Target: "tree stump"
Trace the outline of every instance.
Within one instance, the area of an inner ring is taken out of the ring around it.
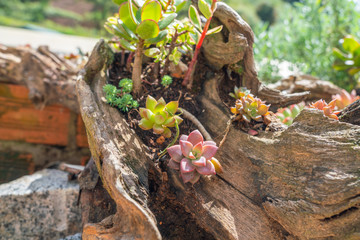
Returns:
[[[83,239],[228,239],[360,239],[360,180],[360,127],[352,124],[340,122],[324,117],[321,111],[309,109],[303,111],[289,128],[282,127],[277,131],[267,131],[258,136],[252,136],[232,127],[226,140],[216,155],[223,165],[224,173],[211,177],[202,177],[196,185],[183,184],[176,171],[168,168],[164,171],[153,165],[147,148],[130,127],[119,112],[105,103],[102,87],[107,82],[106,69],[112,59],[112,53],[103,40],[95,47],[88,63],[77,80],[77,91],[81,113],[86,127],[91,152],[104,185],[117,206],[117,212],[98,223],[89,223],[84,226]],[[227,31],[241,37],[247,44],[243,49],[243,63],[248,72],[245,85],[270,103],[279,106],[301,101],[309,93],[298,93],[294,95],[284,95],[277,91],[263,87],[257,78],[251,53],[253,33],[250,28],[235,12],[223,3],[219,3],[217,11],[218,21],[226,24]],[[230,118],[230,111],[225,108],[219,96],[224,72],[215,70],[203,81],[202,90],[197,99],[203,110],[198,118],[214,139],[221,139]],[[179,212],[177,219],[173,218],[173,212]],[[193,235],[185,235],[188,231]],[[278,129],[274,126],[269,129]]]

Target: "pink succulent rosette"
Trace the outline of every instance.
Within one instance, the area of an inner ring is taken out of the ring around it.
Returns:
[[[195,130],[188,135],[182,135],[180,138],[179,145],[175,145],[167,149],[168,152],[171,158],[169,162],[168,166],[176,170],[180,170],[181,176],[184,183],[189,182],[193,184],[197,182],[201,175],[212,175],[216,174],[215,167],[211,160],[215,154],[218,148],[215,142],[211,141],[204,141],[202,134],[197,130]]]

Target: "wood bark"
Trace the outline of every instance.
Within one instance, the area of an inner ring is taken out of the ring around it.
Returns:
[[[75,65],[63,58],[61,58],[49,50],[47,46],[41,46],[36,50],[29,47],[18,47],[16,48],[0,45],[0,82],[24,85],[29,89],[29,98],[38,108],[42,108],[47,105],[56,104],[60,104],[79,114],[79,109],[76,96],[74,92],[75,86],[75,80],[78,72]]]
[[[117,205],[117,212],[100,223],[84,225],[83,239],[180,239],[175,236],[167,236],[161,226],[164,222],[177,221],[160,214],[155,205],[172,205],[183,208],[194,220],[197,228],[207,234],[205,238],[193,234],[192,239],[338,239],[358,239],[360,235],[360,171],[360,147],[359,143],[360,127],[352,124],[339,122],[323,116],[321,111],[309,109],[304,110],[295,120],[291,127],[271,128],[283,130],[262,132],[259,136],[252,136],[233,127],[230,131],[225,142],[216,155],[223,165],[224,173],[211,177],[202,177],[196,185],[183,184],[177,172],[166,167],[166,158],[161,159],[162,168],[155,166],[145,145],[128,125],[120,113],[105,103],[102,87],[106,82],[106,67],[112,59],[110,51],[104,41],[100,41],[95,48],[89,62],[77,81],[77,90],[81,111],[87,130],[90,148],[104,185]],[[216,71],[203,81],[202,90],[197,99],[203,110],[198,118],[217,143],[221,141],[231,113],[224,106],[219,96],[220,83],[224,76],[220,71]],[[243,55],[248,74],[246,86],[258,94],[268,98],[269,103],[282,105],[301,101],[307,93],[288,95],[263,87],[257,78],[251,53],[253,34],[249,27],[242,28],[245,22],[238,20],[232,23],[249,43]],[[227,16],[240,17],[223,4],[219,4],[218,10],[223,8]],[[173,231],[186,225],[185,220],[169,230]]]

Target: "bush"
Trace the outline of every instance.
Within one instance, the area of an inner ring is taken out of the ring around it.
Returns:
[[[335,0],[329,1],[309,0],[305,0],[300,3],[296,2],[292,5],[285,6],[279,15],[279,19],[278,23],[272,26],[263,25],[254,27],[256,39],[254,48],[256,61],[260,63],[259,76],[271,76],[266,79],[261,79],[268,82],[275,79],[271,78],[276,76],[276,72],[268,72],[273,70],[275,66],[268,66],[273,64],[265,59],[274,59],[292,62],[300,71],[322,78],[320,79],[329,80],[339,86],[348,90],[352,87],[351,78],[345,72],[337,72],[332,68],[335,58],[332,52],[332,48],[340,45],[337,41],[349,33],[360,35],[359,26],[359,22],[360,18],[353,0]]]

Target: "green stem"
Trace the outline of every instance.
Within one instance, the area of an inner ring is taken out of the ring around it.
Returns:
[[[175,121],[176,135],[172,142],[159,154],[159,159],[167,153],[167,149],[172,146],[174,145],[178,138],[180,133],[179,127],[177,121]]]

